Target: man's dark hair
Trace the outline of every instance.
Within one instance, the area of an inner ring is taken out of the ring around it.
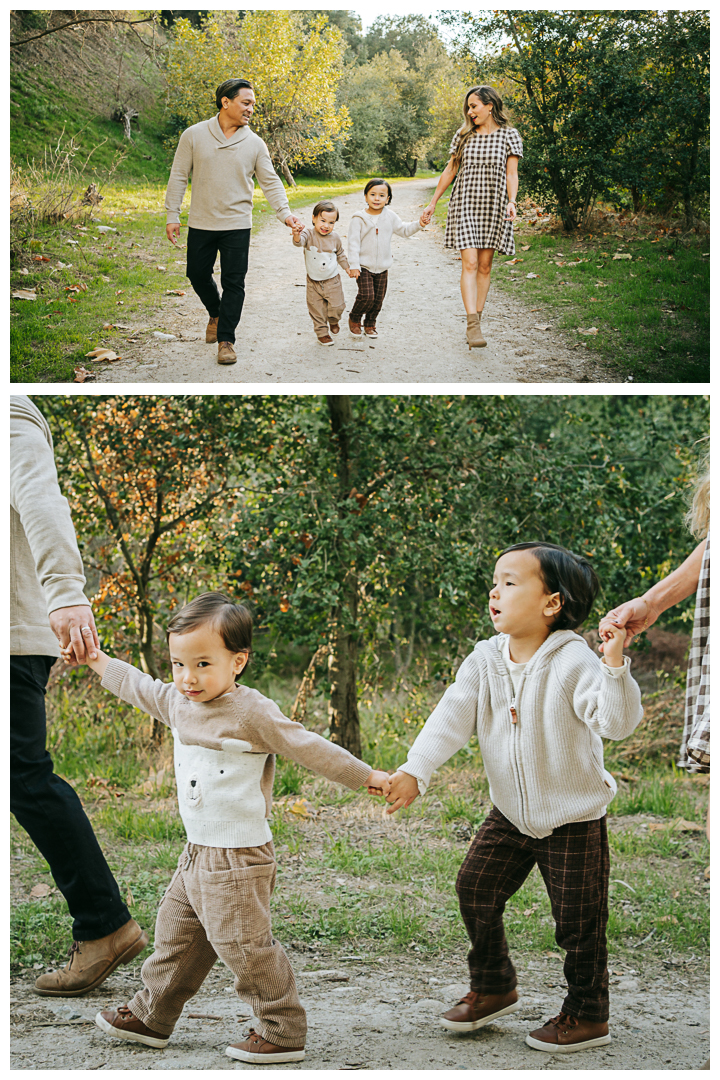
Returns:
[[[502,552],[501,556],[516,550],[531,550],[539,563],[541,578],[549,593],[559,593],[563,607],[553,623],[552,630],[567,629],[575,630],[581,625],[590,612],[600,587],[599,579],[588,560],[558,545],[542,541],[531,541],[510,546]]]
[[[374,178],[367,182],[364,189],[364,193],[366,196],[372,188],[376,186],[386,186],[388,193],[387,206],[392,202],[392,189],[390,184],[383,178]]]
[[[323,212],[334,213],[336,214],[336,224],[339,220],[339,211],[336,205],[332,201],[326,200],[322,200],[317,203],[313,209],[312,214],[313,219],[318,216]]]
[[[235,78],[227,80],[218,86],[216,93],[216,106],[219,111],[222,107],[222,98],[225,97],[232,100],[237,96],[240,90],[244,88],[253,89],[251,83],[244,79]]]
[[[171,634],[181,635],[192,631],[203,625],[208,625],[219,633],[227,650],[232,653],[245,652],[252,653],[252,618],[248,609],[242,604],[237,604],[226,594],[219,592],[208,592],[198,596],[170,618],[166,630],[166,638]]]

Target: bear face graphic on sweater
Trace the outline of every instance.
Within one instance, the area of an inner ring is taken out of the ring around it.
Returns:
[[[318,280],[323,280],[334,275],[337,271],[337,257],[335,251],[319,251],[316,247],[310,246],[305,246],[305,257],[306,271],[311,278]]]
[[[174,743],[174,762],[180,813],[186,824],[201,817],[214,822],[237,820],[240,815],[247,817],[264,817],[266,810],[265,799],[261,789],[261,781],[268,754],[251,752],[251,744],[243,740],[223,739],[221,750],[190,744],[184,744],[175,732]]]

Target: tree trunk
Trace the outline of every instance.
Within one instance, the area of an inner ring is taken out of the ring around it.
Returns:
[[[358,603],[358,582],[356,573],[348,568],[342,584],[340,604],[332,613],[328,671],[331,683],[329,711],[330,740],[339,744],[356,756],[361,756],[361,736],[357,697],[357,665],[359,638],[357,623]],[[328,395],[327,400],[332,430],[337,442],[337,471],[340,499],[346,499],[351,488],[352,466],[350,455],[353,417],[350,395]],[[353,540],[350,536],[345,542],[345,551],[339,555],[347,567],[351,566]]]
[[[292,188],[297,186],[287,164],[283,161],[281,164],[281,170],[284,176],[288,183]]]
[[[357,670],[358,640],[355,625],[358,598],[356,577],[351,573],[346,581],[347,589],[342,607],[335,612],[334,627],[331,634],[331,649],[328,660],[328,668],[331,684],[329,712],[330,741],[337,743],[357,757],[362,757],[361,733],[357,697]],[[342,622],[351,622],[351,628],[347,628]]]
[[[148,605],[142,605],[138,611],[136,622],[140,644],[140,651],[141,655],[140,662],[141,669],[155,679],[162,679],[154,654],[154,627],[152,613]],[[164,725],[155,718],[152,718],[151,739],[154,746],[158,747],[162,744],[164,732]]]

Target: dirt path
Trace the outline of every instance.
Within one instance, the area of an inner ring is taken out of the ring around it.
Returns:
[[[466,966],[461,956],[438,965],[408,958],[289,947],[289,953],[309,1022],[306,1058],[303,1063],[265,1068],[443,1070],[447,1069],[580,1070],[672,1070],[700,1068],[709,1054],[708,980],[691,963],[647,966],[644,972],[616,964],[623,974],[611,976],[612,1041],[608,1046],[567,1056],[544,1054],[526,1046],[524,1035],[557,1011],[563,995],[560,961],[512,954],[518,968],[521,1010],[471,1035],[455,1035],[438,1026],[438,1016],[466,993]],[[102,987],[81,999],[41,999],[31,992],[29,977],[14,978],[11,985],[12,1069],[99,1070],[210,1070],[255,1068],[225,1057],[226,1045],[240,1041],[249,1026],[248,1008],[235,996],[229,971],[216,965],[199,994],[189,1003],[166,1050],[155,1050],[114,1040],[101,1032],[92,1021],[98,1010],[126,1002],[141,984],[129,969],[119,969]]]
[[[216,347],[204,344],[205,310],[188,284],[186,294],[163,313],[163,328],[177,337],[175,341],[161,342],[143,334],[143,343],[128,346],[124,360],[98,370],[98,381],[163,383],[170,382],[227,383],[377,383],[614,382],[623,380],[609,372],[603,361],[586,348],[554,332],[534,329],[553,320],[540,309],[532,310],[492,285],[482,323],[489,346],[470,352],[465,342],[465,319],[459,291],[459,256],[442,247],[443,231],[437,224],[407,240],[396,238],[393,245],[394,260],[387,297],[378,325],[380,336],[374,343],[350,337],[345,316],[336,347],[318,346],[306,308],[303,255],[292,245],[289,230],[270,220],[252,242],[246,301],[237,341],[238,363],[227,368],[216,365]],[[423,179],[395,185],[392,207],[405,220],[416,220],[429,198],[436,181]],[[361,192],[336,200],[341,213],[338,231],[345,244],[351,213],[364,205]],[[343,285],[348,309],[355,295],[355,284],[343,273]],[[309,224],[311,206],[295,211]],[[134,326],[133,333],[155,329]]]

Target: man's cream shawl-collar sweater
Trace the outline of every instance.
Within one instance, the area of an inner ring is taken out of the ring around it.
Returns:
[[[632,733],[642,718],[639,686],[630,675],[628,658],[621,674],[614,677],[581,636],[570,630],[552,632],[526,665],[515,696],[510,675],[501,653],[504,634],[479,642],[459,668],[454,684],[449,687],[416,739],[401,770],[415,776],[424,791],[433,772],[477,734],[494,805],[521,833],[540,839],[566,823],[602,818],[613,793],[604,779],[602,738],[621,739]],[[513,699],[517,722],[513,723],[510,707]]]
[[[329,779],[357,790],[369,777],[371,768],[346,750],[285,717],[276,704],[256,690],[240,685],[232,692],[208,702],[195,702],[182,695],[172,683],[166,684],[117,659],[110,660],[101,684],[119,697],[171,727],[174,738],[174,760],[179,807],[189,842],[205,846],[229,848],[259,846],[273,839],[266,819],[270,815],[276,754],[280,754]]]
[[[82,561],[68,503],[59,488],[50,429],[44,416],[26,395],[10,395],[10,620],[11,624],[10,651],[12,655],[42,655],[60,657],[60,648],[47,618],[50,613],[60,608],[89,604],[83,590],[85,583]]]
[[[167,224],[179,223],[181,208],[189,177],[192,173],[192,190],[188,226],[198,230],[220,231],[250,228],[252,224],[253,176],[257,177],[261,189],[280,221],[284,222],[291,213],[285,189],[273,166],[265,142],[247,126],[240,128],[227,139],[216,116],[187,128],[181,135],[173,162],[166,194]]]

